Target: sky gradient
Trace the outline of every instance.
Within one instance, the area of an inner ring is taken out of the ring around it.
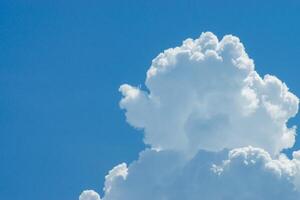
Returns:
[[[137,158],[138,154],[144,147],[141,133],[128,125],[123,114],[118,105],[121,96],[118,91],[120,85],[127,82],[144,88],[145,74],[155,56],[165,49],[177,46],[187,37],[196,38],[203,32],[212,30],[219,38],[226,34],[237,35],[243,43],[249,56],[254,59],[257,71],[262,75],[268,73],[276,76],[285,82],[293,93],[300,97],[300,61],[298,57],[300,50],[300,3],[296,1],[266,1],[262,3],[258,1],[230,1],[219,3],[204,1],[110,1],[106,3],[102,1],[53,1],[49,2],[31,1],[0,1],[0,46],[1,50],[0,81],[0,199],[10,199],[13,193],[14,200],[31,200],[35,199],[56,200],[77,199],[82,190],[90,188],[100,192],[105,175],[114,166],[122,162],[130,162]],[[299,116],[291,120],[292,124],[300,125]],[[295,149],[300,149],[300,144],[296,143]]]

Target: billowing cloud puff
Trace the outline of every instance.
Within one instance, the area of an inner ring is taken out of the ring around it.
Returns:
[[[267,152],[259,148],[245,147],[229,151],[225,150],[218,152],[199,151],[197,155],[192,159],[185,160],[185,156],[171,151],[164,151],[146,150],[140,156],[139,160],[131,164],[128,170],[128,176],[124,179],[115,183],[111,191],[105,195],[104,200],[136,200],[140,199],[147,200],[183,200],[181,199],[194,200],[202,199],[209,200],[241,200],[266,200],[270,199],[295,200],[300,198],[300,194],[295,185],[295,178],[299,174],[300,160],[295,159],[291,160],[282,155],[274,161]]]
[[[79,200],[100,200],[100,195],[96,192],[92,190],[87,190],[83,191],[79,197]]]
[[[126,163],[123,163],[118,165],[111,170],[110,170],[108,174],[105,178],[105,182],[104,191],[108,195],[113,187],[113,185],[120,181],[125,180],[127,176],[128,172],[127,166]]]
[[[298,109],[298,98],[288,91],[287,86],[275,77],[267,75],[262,79],[255,70],[253,62],[246,53],[242,44],[237,37],[227,35],[220,41],[211,33],[203,33],[198,40],[187,39],[183,42],[182,46],[167,50],[160,54],[153,60],[152,65],[147,73],[146,85],[149,91],[143,91],[138,88],[126,84],[121,86],[120,90],[124,96],[120,103],[121,107],[126,110],[127,120],[132,126],[145,129],[145,143],[157,149],[164,149],[184,151],[194,154],[199,149],[213,150],[212,151],[251,145],[263,148],[272,153],[278,153],[283,149],[293,146],[295,139],[295,128],[288,128],[286,124],[287,120],[295,115]]]
[[[213,33],[203,33],[197,40],[188,39],[183,42],[182,46],[166,50],[155,58],[147,74],[145,91],[127,84],[121,85],[120,90],[123,96],[119,106],[125,110],[127,121],[133,126],[144,130],[144,142],[151,147],[141,153],[139,159],[128,166],[124,163],[113,168],[106,177],[103,200],[180,200],[184,199],[189,200],[199,199],[208,200],[230,200],[239,199],[250,200],[289,199],[293,200],[300,199],[300,152],[294,152],[293,159],[288,159],[281,151],[294,145],[296,132],[296,127],[288,127],[286,122],[298,112],[299,99],[291,93],[286,85],[274,76],[267,75],[262,78],[255,70],[253,60],[248,57],[243,45],[238,38],[231,35],[226,36],[220,41]]]

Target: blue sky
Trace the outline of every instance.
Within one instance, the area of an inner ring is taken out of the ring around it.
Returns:
[[[195,38],[205,31],[213,31],[219,38],[228,33],[237,35],[243,43],[249,56],[255,60],[256,70],[262,75],[267,73],[275,75],[285,82],[293,93],[300,97],[300,62],[299,58],[300,46],[300,1],[225,1],[216,3],[211,1],[71,1],[4,1],[0,2],[0,57],[1,61],[0,74],[0,199],[9,199],[24,200],[42,199],[47,200],[59,200],[76,199],[83,189],[89,188],[101,191],[105,174],[114,166],[124,161],[129,162],[137,158],[138,154],[144,147],[140,131],[135,130],[127,124],[123,112],[119,108],[118,103],[121,97],[118,91],[119,86],[126,82],[143,87],[146,72],[155,56],[164,49],[180,45],[183,40],[189,37]],[[299,116],[291,120],[293,124],[300,125]],[[300,142],[297,142],[294,149],[300,148]]]

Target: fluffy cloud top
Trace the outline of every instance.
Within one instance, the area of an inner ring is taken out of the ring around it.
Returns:
[[[100,195],[96,192],[92,190],[87,190],[83,191],[79,197],[79,200],[100,200]]]
[[[228,34],[221,41],[212,33],[208,32],[202,34],[197,40],[188,39],[183,42],[182,46],[166,50],[154,59],[150,68],[147,73],[146,83],[147,91],[125,84],[120,87],[123,97],[119,106],[126,111],[127,120],[132,126],[143,129],[145,134],[144,141],[152,148],[141,153],[138,160],[129,165],[121,164],[112,169],[106,177],[103,200],[177,200],[212,199],[216,200],[253,199],[288,199],[295,200],[300,198],[300,152],[294,152],[292,161],[280,153],[283,149],[292,147],[295,143],[296,127],[287,127],[287,121],[297,113],[299,101],[297,97],[289,91],[286,85],[274,76],[267,75],[262,78],[255,70],[253,61],[248,57],[243,45],[238,38]]]
[[[135,87],[126,84],[121,86],[120,90],[124,96],[120,104],[126,111],[127,120],[132,126],[145,129],[145,143],[159,149],[186,151],[193,154],[199,149],[213,150],[212,151],[251,145],[263,148],[272,153],[278,153],[284,148],[292,147],[295,141],[295,129],[286,127],[287,120],[295,115],[298,109],[298,100],[296,96],[289,92],[287,86],[274,76],[267,75],[262,79],[254,69],[253,61],[248,56],[238,38],[230,35],[226,36],[219,42],[216,36],[211,33],[203,33],[198,40],[187,39],[183,42],[182,46],[167,50],[160,54],[153,60],[152,65],[147,73],[146,85],[150,92],[142,91]]]

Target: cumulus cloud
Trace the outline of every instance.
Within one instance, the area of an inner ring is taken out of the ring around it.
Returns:
[[[105,194],[109,194],[111,190],[113,187],[113,185],[120,181],[125,180],[127,176],[128,172],[127,166],[126,163],[123,163],[116,166],[111,170],[110,170],[108,174],[105,178],[104,190]]]
[[[220,41],[211,33],[203,33],[197,40],[188,39],[183,42],[182,46],[166,50],[154,59],[150,68],[147,73],[146,84],[149,92],[142,91],[138,88],[126,84],[121,86],[120,90],[124,96],[120,104],[126,111],[127,120],[132,126],[145,129],[145,143],[155,148],[183,151],[194,154],[199,148],[213,151],[250,145],[264,148],[273,154],[279,153],[282,149],[292,147],[295,140],[295,129],[286,127],[287,120],[295,115],[298,109],[298,98],[290,92],[285,84],[275,77],[270,75],[261,78],[255,70],[253,62],[246,53],[242,44],[237,37],[227,35]]]
[[[267,152],[259,148],[245,147],[229,151],[227,150],[216,152],[199,151],[193,159],[186,160],[184,156],[167,150],[158,152],[153,150],[148,150],[142,153],[138,161],[130,165],[127,178],[115,184],[110,193],[106,194],[105,200],[117,199],[134,200],[142,199],[145,200],[162,199],[179,200],[186,199],[191,200],[202,199],[227,200],[242,199],[246,200],[287,199],[295,200],[300,198],[299,192],[296,189],[294,182],[300,166],[300,160],[290,160],[283,155],[279,158],[274,160]]]
[[[79,197],[79,200],[100,200],[100,195],[96,192],[92,190],[87,190],[83,191]]]
[[[237,37],[230,35],[224,36],[220,41],[212,32],[202,33],[198,39],[186,39],[180,47],[168,49],[156,57],[148,71],[145,83],[147,91],[127,84],[121,85],[119,90],[124,95],[120,102],[120,106],[125,112],[128,123],[137,128],[143,129],[144,135],[144,142],[149,145],[150,149],[141,152],[139,159],[128,166],[124,163],[113,168],[106,177],[103,200],[168,200],[185,199],[189,200],[198,199],[232,200],[237,199],[290,199],[294,200],[300,198],[300,152],[294,152],[293,159],[288,159],[281,151],[294,145],[296,132],[296,126],[288,127],[286,122],[297,114],[299,101],[297,97],[289,91],[288,87],[275,76],[267,75],[262,77],[255,71],[254,62],[247,54],[243,45]]]

